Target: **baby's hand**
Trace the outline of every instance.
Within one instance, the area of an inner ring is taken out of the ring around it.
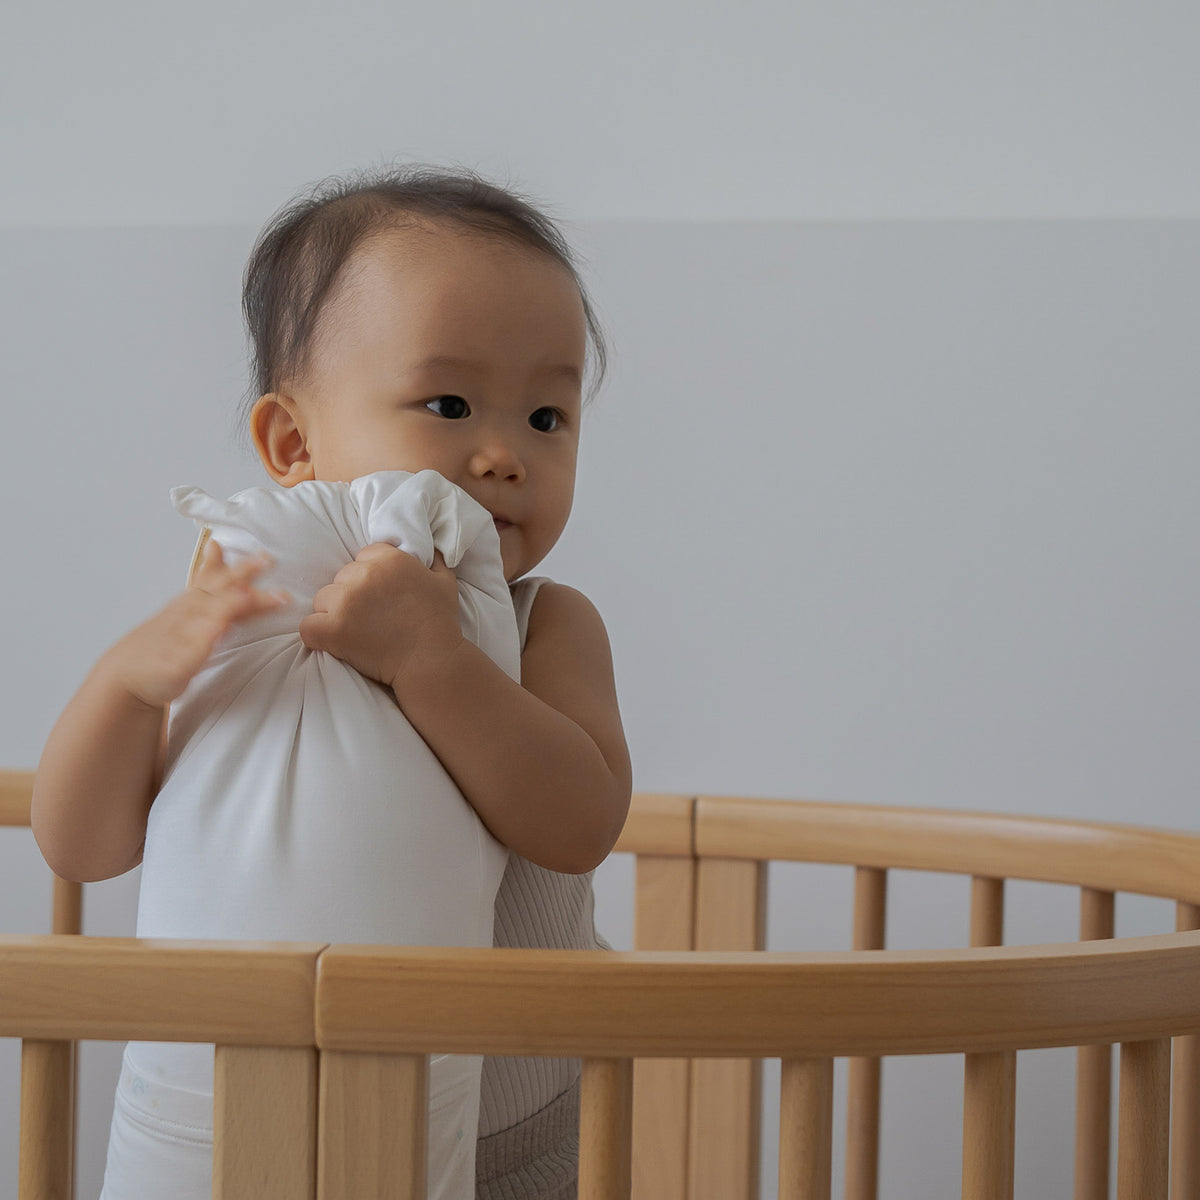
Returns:
[[[300,622],[299,632],[307,648],[325,651],[355,667],[362,675],[393,687],[416,654],[450,654],[463,642],[458,620],[456,576],[437,552],[432,568],[426,568],[417,558],[386,543],[366,546],[353,562],[343,567],[329,584],[315,595],[313,613]]]
[[[103,667],[129,696],[151,707],[162,708],[178,697],[205,663],[223,634],[236,624],[275,609],[288,601],[285,595],[254,587],[254,581],[270,563],[263,557],[250,558],[232,567],[226,566],[219,545],[210,540],[190,588],[172,600],[161,611],[127,635],[104,656]]]

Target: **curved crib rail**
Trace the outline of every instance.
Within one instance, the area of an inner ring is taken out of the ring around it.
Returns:
[[[889,869],[940,871],[970,876],[969,944],[979,948],[1003,943],[1006,879],[1054,882],[1080,888],[1080,939],[1112,939],[1116,893],[1129,892],[1175,899],[1177,931],[1200,929],[1200,837],[1123,825],[950,811],[702,796],[693,799],[693,862],[663,858],[652,864],[639,857],[639,946],[759,950],[765,945],[766,873],[770,861],[835,863],[855,867],[853,948],[866,951],[884,948]],[[643,1110],[688,1111],[687,1127],[656,1131],[679,1152],[636,1158],[644,1195],[683,1200],[750,1200],[757,1195],[759,1069],[756,1063],[705,1059],[686,1064],[654,1064],[640,1068],[639,1094],[649,1094]],[[1078,1051],[1074,1200],[1108,1200],[1112,1053],[1107,1045],[1091,1045]],[[850,1058],[846,1105],[845,1200],[874,1200],[878,1193],[881,1078],[881,1058],[862,1053]],[[1200,1041],[1188,1034],[1174,1043],[1172,1187],[1177,1196],[1200,1194],[1200,1163]],[[1015,1089],[1015,1057],[990,1058],[981,1053],[967,1057],[965,1096],[976,1094],[973,1078],[997,1074]],[[1011,1195],[1012,1160],[996,1169],[1011,1182],[997,1194]]]
[[[1122,1042],[1118,1194],[1121,1200],[1166,1200],[1169,1036],[1200,1031],[1200,933],[1068,947],[996,948],[954,951],[805,954],[590,953],[259,945],[229,946],[60,937],[0,939],[0,1036],[20,1036],[35,1047],[80,1037],[212,1040],[218,1044],[216,1195],[279,1197],[423,1197],[422,1159],[411,1150],[423,1133],[427,1053],[581,1054],[584,1058],[580,1200],[616,1200],[630,1195],[633,1058],[683,1055],[781,1057],[780,1200],[828,1200],[833,1056],[849,1053],[984,1053],[1112,1040]],[[1000,1165],[1011,1155],[1010,1089],[1001,1072],[979,1078],[962,1194],[968,1200],[992,1200],[1010,1186]],[[52,1097],[24,1112],[23,1146],[35,1155],[41,1123],[63,1119]],[[391,1113],[409,1113],[412,1143],[396,1139],[396,1123],[376,1120],[382,1102]],[[50,1192],[22,1160],[22,1197]]]
[[[91,943],[95,962],[76,949],[60,960],[58,942],[1,943],[5,970],[30,955],[29,987],[76,999],[61,1025],[27,1027],[26,1062],[47,1061],[30,1079],[53,1079],[67,1037],[175,1037],[226,1043],[218,1058],[233,1097],[244,1075],[253,1091],[284,1077],[291,1097],[307,1096],[318,1074],[328,1114],[345,1109],[328,1097],[364,1085],[411,1106],[419,1133],[420,1053],[449,1047],[496,1052],[583,1054],[592,1083],[585,1126],[605,1130],[605,1150],[581,1196],[624,1195],[629,1136],[624,1115],[631,1086],[636,1096],[633,1195],[658,1200],[742,1200],[757,1194],[758,1056],[783,1058],[782,1123],[801,1135],[781,1135],[781,1196],[827,1196],[826,1170],[801,1169],[828,1157],[829,1061],[850,1055],[845,1200],[871,1200],[877,1194],[880,1059],[892,1053],[965,1054],[963,1196],[1012,1197],[1016,1050],[1040,1046],[1079,1045],[1075,1199],[1108,1198],[1110,1043],[1121,1042],[1120,1196],[1167,1197],[1168,1140],[1172,1196],[1200,1195],[1200,1006],[1195,1002],[1200,920],[1200,838],[1136,827],[955,812],[711,797],[638,795],[618,849],[637,854],[636,954],[591,956],[505,951],[381,951],[377,948],[281,948],[268,955],[302,955],[311,1042],[281,1046],[278,1033],[148,1032],[158,1011],[177,1013],[187,994],[243,971],[257,979],[258,963],[229,949]],[[854,953],[834,955],[763,954],[766,866],[773,859],[855,866]],[[955,872],[971,876],[970,949],[943,953],[883,951],[890,868]],[[1005,879],[1047,880],[1080,888],[1080,944],[1002,948]],[[1112,941],[1113,930],[1114,896],[1124,890],[1177,901],[1177,935]],[[27,824],[30,773],[0,771],[0,824]],[[322,1117],[323,1170],[356,1157],[329,1148],[351,1143],[372,1125],[359,1111],[339,1127]],[[166,988],[146,1012],[97,998],[129,988],[134,960]],[[230,1172],[274,1143],[265,1131],[224,1143]],[[0,1032],[10,1030],[10,977],[0,973]],[[321,1194],[371,1195],[332,1172]],[[191,954],[221,955],[194,976]],[[1175,1039],[1173,1099],[1168,1093],[1170,1038]],[[232,1046],[261,1038],[253,1051]]]
[[[1136,893],[1200,905],[1200,836],[1126,825],[956,811],[791,801],[703,797],[697,799],[695,844],[698,857],[834,863],[867,867],[906,869],[1070,884],[1104,891]]]

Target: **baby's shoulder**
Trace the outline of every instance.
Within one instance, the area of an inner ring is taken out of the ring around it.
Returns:
[[[607,634],[598,610],[586,595],[574,587],[551,580],[542,580],[531,600],[528,618],[528,639],[560,636],[593,640],[598,637],[607,643]]]

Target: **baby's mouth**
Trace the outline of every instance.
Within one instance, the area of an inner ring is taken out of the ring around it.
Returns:
[[[495,527],[499,534],[512,527],[513,523],[500,517],[494,517],[493,519]]]

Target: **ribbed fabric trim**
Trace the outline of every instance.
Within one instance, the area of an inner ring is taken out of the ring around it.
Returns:
[[[575,1200],[577,1193],[578,1154],[579,1090],[577,1084],[541,1110],[513,1127],[479,1140],[476,1149],[476,1200]]]
[[[489,1057],[484,1059],[480,1120],[481,1136],[476,1147],[476,1200],[576,1200],[578,1180],[579,1061],[575,1059]],[[572,876],[546,871],[512,853],[496,901],[494,944],[533,948],[609,948],[593,929],[592,875]],[[526,641],[530,611],[544,578],[521,579],[512,589],[522,649]]]
[[[511,585],[510,589],[519,636],[520,650],[524,650],[528,632],[529,619],[534,601],[541,586],[550,581],[547,577],[524,577]]]

